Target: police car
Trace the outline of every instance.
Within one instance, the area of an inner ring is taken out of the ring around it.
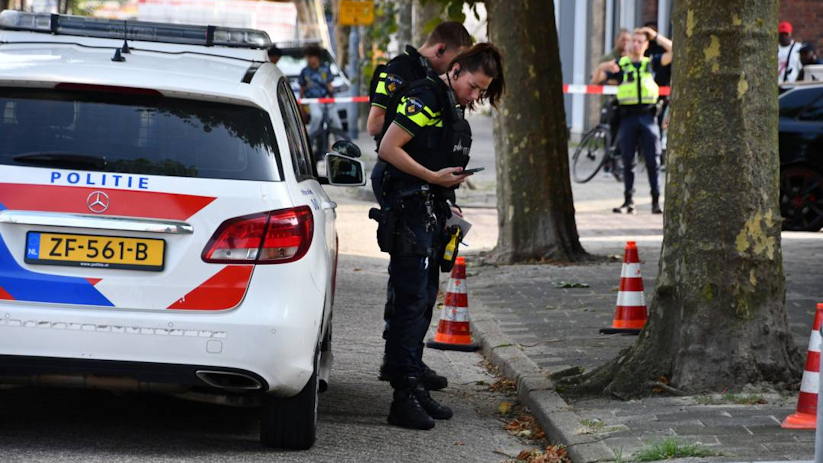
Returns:
[[[363,185],[364,175],[357,148],[346,141],[325,159],[326,177],[319,176],[287,77],[267,60],[268,35],[260,31],[206,26],[187,26],[5,11],[0,14],[0,368],[0,384],[62,386],[131,391],[153,391],[223,403],[259,404],[262,408],[261,443],[270,447],[306,449],[315,441],[318,392],[325,389],[331,363],[332,316],[337,258],[336,206],[320,185]]]

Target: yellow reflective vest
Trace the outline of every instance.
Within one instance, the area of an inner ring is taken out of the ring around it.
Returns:
[[[651,59],[647,57],[641,58],[639,69],[633,64],[630,57],[625,56],[620,59],[618,63],[623,73],[623,79],[619,86],[617,95],[619,104],[624,105],[656,104],[659,96],[659,88],[654,79],[654,76],[650,69],[651,63]]]

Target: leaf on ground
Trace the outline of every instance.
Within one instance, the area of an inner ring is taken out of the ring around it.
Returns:
[[[555,282],[553,285],[558,288],[588,288],[591,286],[590,285],[586,283],[575,282],[559,281],[561,282]]]
[[[516,386],[514,382],[510,380],[505,378],[501,378],[496,381],[490,386],[490,390],[497,392],[516,392]]]
[[[570,463],[571,461],[567,455],[565,447],[560,445],[546,447],[545,450],[538,449],[530,450],[524,450],[520,452],[515,460],[509,460],[514,461],[528,463]]]
[[[498,407],[498,412],[503,415],[506,415],[510,413],[512,408],[513,404],[509,402],[501,402]]]
[[[356,267],[354,267],[353,270],[354,272],[358,272],[362,271],[362,268]]]

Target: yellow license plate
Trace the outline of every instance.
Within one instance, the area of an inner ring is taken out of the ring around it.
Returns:
[[[31,264],[40,264],[74,266],[94,268],[127,269],[153,271],[162,271],[164,267],[165,241],[160,239],[151,239],[71,234],[62,234],[39,232],[27,232],[25,262]]]

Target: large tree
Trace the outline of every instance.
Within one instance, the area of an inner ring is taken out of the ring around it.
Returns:
[[[490,0],[485,2],[488,11],[490,40],[502,49],[505,61],[505,75],[509,89],[494,117],[494,135],[497,160],[497,196],[499,220],[499,239],[493,256],[502,263],[538,261],[571,262],[581,260],[587,256],[579,242],[575,219],[569,172],[568,137],[563,99],[561,66],[553,0],[525,0],[513,3],[507,0]]]
[[[688,392],[735,390],[750,382],[788,383],[800,378],[801,360],[788,329],[780,237],[781,221],[778,201],[779,158],[777,140],[776,24],[778,0],[677,0],[674,12],[674,67],[668,179],[662,255],[648,321],[635,346],[621,353],[617,359],[584,377],[580,390],[603,391],[625,398],[650,392],[649,385],[663,377],[673,387]]]

